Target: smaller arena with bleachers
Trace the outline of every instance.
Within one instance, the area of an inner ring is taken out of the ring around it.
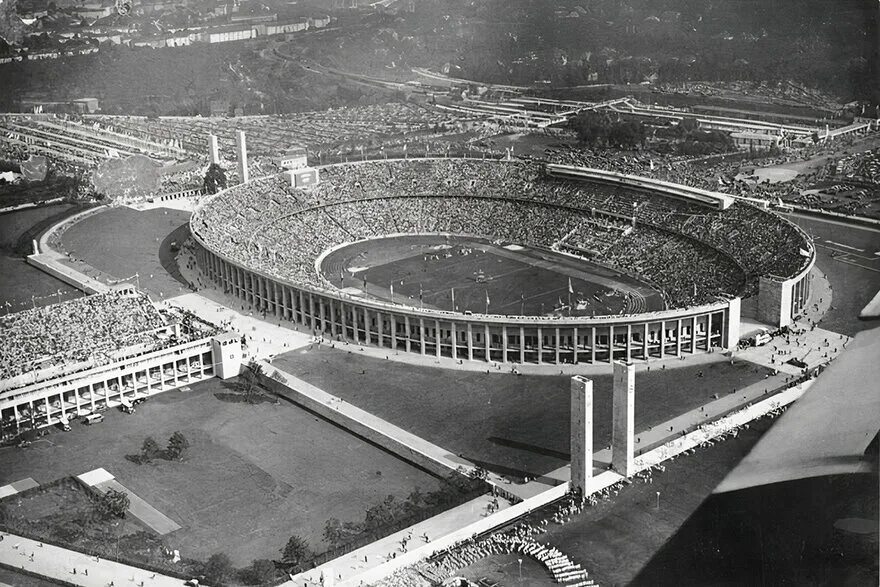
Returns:
[[[156,307],[148,296],[125,284],[105,292],[3,316],[0,321],[4,335],[0,344],[0,439],[11,439],[24,431],[56,425],[66,426],[70,420],[117,407],[125,407],[156,394],[217,376],[224,378],[237,375],[241,361],[240,338],[181,310]]]

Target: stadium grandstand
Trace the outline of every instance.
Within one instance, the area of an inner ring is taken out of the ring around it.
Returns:
[[[24,147],[31,151],[82,166],[88,167],[107,159],[139,154],[165,159],[174,159],[184,157],[187,153],[172,140],[151,140],[105,128],[97,124],[91,124],[49,115],[22,115],[6,114],[0,118],[0,131],[8,143]]]
[[[0,322],[4,335],[0,344],[0,435],[11,437],[23,431],[66,422],[76,416],[117,406],[170,389],[217,375],[232,374],[229,353],[215,356],[219,347],[228,345],[231,339],[214,326],[187,313],[157,308],[146,295],[129,286],[120,286],[111,291],[2,316]]]
[[[347,143],[362,145],[381,137],[431,131],[437,125],[451,125],[459,123],[461,119],[435,109],[413,104],[390,103],[381,105],[332,109],[326,111],[297,113],[278,116],[258,116],[233,118],[165,117],[157,120],[141,117],[91,115],[84,117],[86,121],[108,131],[139,137],[148,137],[151,142],[178,144],[192,156],[201,156],[208,151],[207,137],[210,133],[218,136],[221,150],[232,153],[235,143],[235,133],[240,130],[248,133],[248,150],[252,156],[274,158],[294,145],[314,149],[331,149]],[[296,137],[295,144],[291,144],[291,137]]]
[[[765,210],[721,196],[682,197],[691,190],[648,179],[614,181],[612,175],[560,177],[538,163],[467,159],[379,160],[321,167],[322,183],[307,190],[295,189],[278,176],[262,178],[220,193],[202,205],[191,218],[190,228],[201,248],[198,256],[203,271],[225,289],[269,312],[339,337],[408,351],[490,361],[570,362],[659,357],[735,346],[738,342],[741,298],[757,295],[759,319],[779,325],[787,325],[806,303],[814,254],[810,239],[796,226]],[[320,268],[323,253],[345,244],[392,234],[472,235],[496,241],[564,252],[642,279],[662,291],[666,308],[659,312],[587,317],[535,315],[462,314],[373,300],[335,286]]]

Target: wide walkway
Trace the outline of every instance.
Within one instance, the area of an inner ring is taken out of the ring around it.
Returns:
[[[358,576],[366,572],[409,552],[413,552],[421,547],[430,547],[430,543],[440,537],[447,536],[488,516],[493,499],[492,495],[485,495],[376,541],[316,568],[296,576],[294,580],[284,583],[285,586],[301,585],[308,586],[322,585],[321,578],[323,574],[331,574],[337,584],[357,585],[359,581]],[[502,511],[510,507],[509,501],[498,498],[498,511]],[[408,539],[405,547],[401,542]]]
[[[46,544],[33,540],[0,532],[0,563],[12,568],[38,574],[48,578],[86,587],[128,586],[147,587],[180,587],[185,582],[180,579],[167,576]]]

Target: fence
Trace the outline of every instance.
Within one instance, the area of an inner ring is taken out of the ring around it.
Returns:
[[[343,545],[317,555],[307,562],[298,566],[291,573],[297,574],[319,566],[402,530],[440,514],[453,508],[466,503],[488,493],[488,487],[481,487],[465,493],[458,494],[448,503],[432,507],[374,530],[360,534],[353,540]]]
[[[7,518],[0,520],[0,529],[9,533],[41,542],[64,549],[75,551],[89,556],[98,557],[108,560],[184,580],[192,579],[193,573],[187,573],[171,568],[151,563],[128,555],[124,553],[112,552],[107,544],[106,549],[88,548],[60,540],[56,540],[51,534],[35,531],[35,526],[28,521],[21,525],[8,523],[11,521]],[[40,486],[28,489],[9,497],[9,499],[20,498],[27,498],[55,487],[68,483],[84,488],[85,493],[93,503],[95,499],[95,494],[86,488],[74,477],[69,477],[60,478]]]

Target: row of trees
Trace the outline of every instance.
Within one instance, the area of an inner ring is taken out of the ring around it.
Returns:
[[[362,522],[342,522],[336,518],[329,519],[325,524],[323,539],[333,548],[338,548],[353,541],[372,536],[382,535],[385,529],[397,525],[403,521],[437,509],[457,505],[463,496],[485,487],[481,476],[469,477],[457,473],[445,479],[440,489],[425,493],[417,488],[408,495],[406,499],[401,500],[392,495],[388,495],[379,503],[367,509]]]
[[[154,459],[171,460],[181,460],[186,450],[189,448],[190,444],[188,440],[180,431],[176,431],[169,438],[165,449],[163,449],[153,437],[149,436],[144,439],[140,452],[134,455],[126,455],[126,459],[137,464],[150,464]]]
[[[255,559],[248,568],[236,569],[227,553],[217,553],[208,558],[201,570],[205,582],[216,587],[221,587],[230,582],[238,582],[250,585],[259,585],[271,582],[282,574],[308,561],[313,555],[307,541],[296,535],[290,537],[285,547],[281,551],[281,560],[277,561],[266,559]]]
[[[334,517],[326,522],[323,539],[334,549],[355,540],[373,535],[382,535],[383,531],[416,515],[437,508],[455,505],[476,490],[484,489],[485,472],[480,471],[470,477],[460,474],[452,474],[438,490],[426,493],[416,489],[404,500],[399,500],[391,495],[366,510],[363,523],[343,523]],[[236,569],[226,553],[213,554],[205,563],[202,571],[205,581],[213,585],[222,585],[235,580],[254,585],[269,582],[281,574],[292,572],[308,563],[316,555],[307,540],[294,534],[280,551],[280,560],[256,559],[245,569]]]
[[[625,149],[630,149],[644,145],[647,135],[644,125],[640,121],[614,120],[608,112],[587,111],[581,113],[569,122],[570,127],[575,131],[580,142],[592,148],[597,147],[610,146]]]

